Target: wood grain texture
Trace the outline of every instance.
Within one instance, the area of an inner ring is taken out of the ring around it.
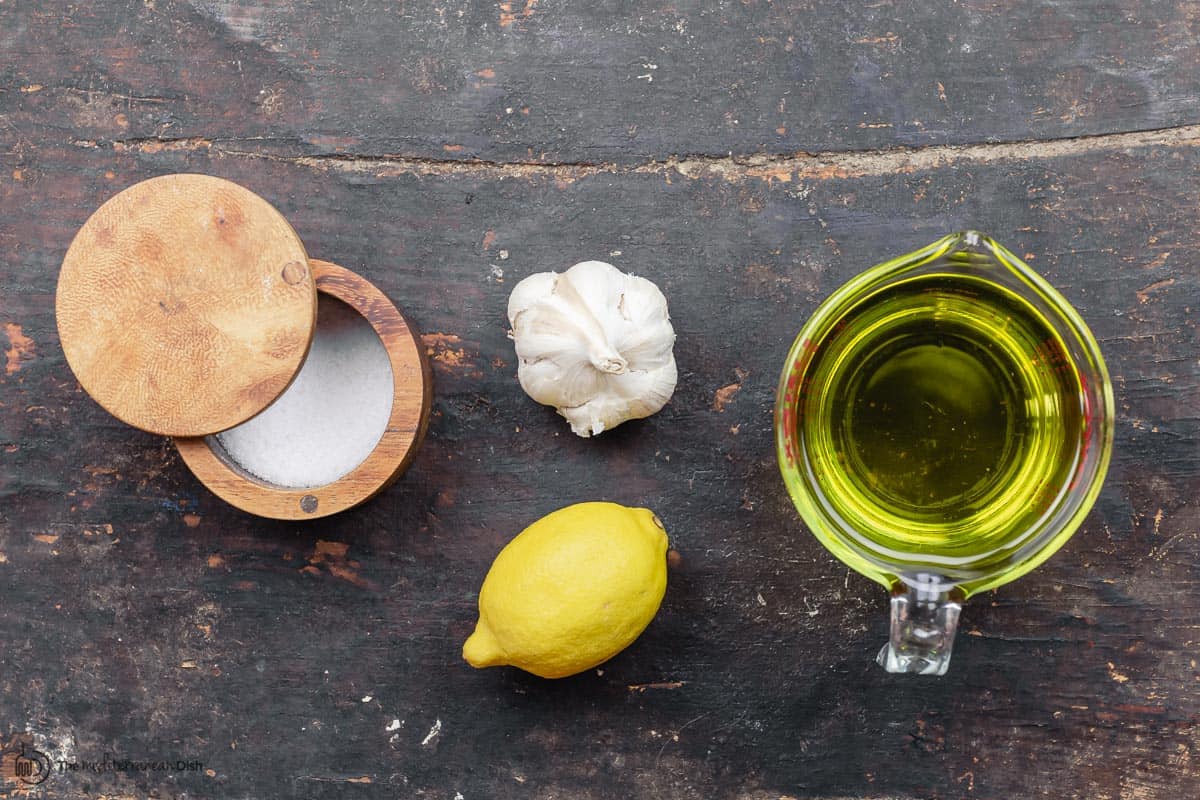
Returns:
[[[203,175],[177,173],[139,182],[103,203],[76,234],[64,258],[56,293],[57,330],[69,365],[86,391],[102,406],[124,422],[150,432],[180,436],[197,436],[222,431],[240,424],[269,406],[293,380],[308,353],[316,320],[316,290],[303,245],[287,221],[263,199],[230,181]]]
[[[0,49],[15,56],[0,63],[0,110],[19,131],[47,123],[73,139],[105,148],[212,147],[237,150],[499,161],[625,163],[693,154],[751,154],[1057,138],[1200,123],[1200,17],[1192,3],[1173,0],[940,0],[917,3],[845,0],[691,0],[682,3],[568,2],[561,0],[461,0],[440,4],[360,0],[345,14],[327,0],[268,2],[103,0],[54,11],[30,0],[0,3]]]
[[[0,5],[0,121],[0,578],[0,743],[19,733],[55,759],[193,758],[205,769],[180,773],[52,773],[44,796],[552,798],[1011,798],[1170,800],[1200,795],[1200,592],[1200,374],[1197,299],[1200,295],[1200,140],[1194,128],[1137,136],[756,161],[737,158],[613,167],[449,164],[380,157],[357,145],[386,130],[414,153],[431,130],[448,141],[478,127],[485,153],[611,153],[624,125],[662,119],[654,144],[628,153],[700,152],[717,138],[707,124],[736,100],[721,80],[758,53],[757,34],[815,42],[804,74],[771,61],[735,102],[775,101],[806,73],[831,95],[795,117],[801,149],[839,114],[838,58],[855,64],[856,38],[885,35],[899,12],[886,4],[710,4],[686,58],[700,102],[666,111],[631,92],[605,125],[590,124],[598,95],[581,79],[539,105],[559,126],[498,133],[465,81],[419,102],[374,70],[421,62],[424,35],[454,78],[488,41],[544,93],[562,81],[671,43],[651,22],[672,13],[662,6],[540,4],[500,30],[498,5],[445,6],[447,22],[478,13],[459,37],[441,36],[438,11],[409,4],[369,16],[309,4],[97,3],[73,12],[11,1]],[[775,384],[790,340],[822,298],[864,267],[969,226],[991,233],[1059,287],[1095,332],[1114,378],[1118,416],[1112,468],[1095,510],[1065,548],[1031,575],[966,604],[950,674],[928,682],[883,674],[871,660],[886,636],[887,597],[823,551],[799,522],[776,471],[770,427]],[[256,520],[230,507],[196,481],[165,440],[128,428],[91,402],[72,378],[55,333],[53,283],[68,242],[99,200],[137,179],[187,169],[229,177],[276,202],[310,248],[372,281],[422,329],[437,388],[428,437],[403,478],[368,504],[311,524]],[[966,18],[991,21],[990,60],[905,51],[914,89],[894,106],[911,118],[920,83],[944,66],[987,101],[962,134],[1002,140],[1015,130],[1047,135],[1191,122],[1191,4],[966,3],[904,8],[946,41]],[[652,507],[665,523],[677,553],[661,613],[632,647],[594,673],[550,683],[504,669],[472,671],[458,655],[475,619],[476,591],[497,551],[532,520],[565,504],[594,498]],[[678,337],[679,390],[661,414],[582,441],[520,391],[504,313],[508,292],[522,276],[596,257],[655,280],[667,295]],[[306,99],[278,114],[327,115],[320,131],[347,137],[346,153],[312,161],[312,144],[278,138],[257,92],[279,85]],[[1069,63],[1101,84],[1143,70],[1158,105],[1071,93],[1045,105],[1039,87],[1067,78]],[[312,30],[341,43],[318,70],[289,72],[287,57]],[[526,46],[545,19],[565,19],[553,48]],[[890,141],[875,129],[853,129],[838,149]],[[132,98],[180,84],[186,95],[160,103]],[[1070,25],[1025,26],[1031,12],[1069,16]],[[743,153],[741,126],[725,125],[726,149]],[[1074,98],[1095,114],[1057,123]],[[179,130],[199,139],[124,141]]]
[[[367,280],[333,263],[312,259],[308,262],[318,292],[340,300],[359,312],[374,327],[388,355],[393,379],[393,400],[387,426],[375,447],[362,463],[334,482],[318,487],[291,489],[266,484],[237,467],[210,437],[178,438],[174,442],[185,464],[205,486],[232,505],[258,516],[287,520],[316,519],[346,510],[370,499],[394,482],[411,462],[424,437],[428,425],[432,396],[431,371],[420,338],[388,298]]]

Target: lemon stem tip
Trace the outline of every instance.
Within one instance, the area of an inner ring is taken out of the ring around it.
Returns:
[[[478,668],[483,668],[505,664],[504,656],[495,637],[485,623],[481,620],[472,634],[465,642],[462,653],[464,659],[472,666]]]

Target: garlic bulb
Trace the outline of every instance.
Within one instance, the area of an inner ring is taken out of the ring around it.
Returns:
[[[556,407],[577,435],[586,437],[614,427],[627,420],[646,417],[662,409],[673,393],[678,375],[672,349],[675,339],[664,296],[651,280],[626,274],[607,263],[586,260],[563,273],[545,272],[529,276],[515,286],[509,298],[508,315],[519,363],[518,376],[521,386],[535,401]]]

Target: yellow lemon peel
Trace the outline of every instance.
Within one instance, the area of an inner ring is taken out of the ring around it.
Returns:
[[[622,651],[640,635],[658,611],[666,586],[668,536],[660,520],[647,508],[631,508],[608,502],[590,502],[569,506],[547,515],[524,530],[499,553],[485,579],[479,595],[480,620],[463,647],[463,658],[475,668],[512,665],[545,678],[565,677],[595,667]]]

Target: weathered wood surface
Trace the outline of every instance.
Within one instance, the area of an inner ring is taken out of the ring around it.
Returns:
[[[1165,127],[1200,121],[1200,12],[1193,2],[1090,0],[956,0],[937,2],[770,0],[664,3],[521,0],[398,3],[389,1],[274,0],[270,2],[135,0],[61,4],[10,0],[0,4],[1,109],[15,126],[51,126],[62,136],[80,140],[203,139],[231,149],[554,162],[628,162],[691,154],[764,153],[1051,138]]]
[[[627,4],[473,3],[457,7],[280,3],[97,3],[74,6],[0,2],[0,585],[0,772],[21,740],[57,761],[202,760],[204,769],[175,773],[51,772],[42,796],[558,798],[1182,798],[1200,795],[1200,511],[1200,362],[1198,358],[1200,143],[1197,120],[1196,7],[1188,3],[922,4],[703,4],[703,10]],[[884,592],[842,568],[803,530],[776,474],[770,432],[773,387],[790,338],[823,296],[862,268],[963,226],[981,227],[1027,258],[1084,313],[1109,359],[1119,406],[1113,468],[1094,513],[1064,549],[1036,573],[968,604],[950,675],[936,681],[887,676],[870,660],[886,635]],[[275,523],[242,515],[203,490],[164,441],[108,417],[76,385],[56,340],[53,290],[72,233],[104,198],[142,177],[194,170],[233,178],[279,205],[313,254],[355,269],[384,290],[423,332],[434,362],[434,419],[411,471],[367,506],[312,524]],[[551,683],[508,670],[473,671],[459,660],[480,581],[497,550],[524,525],[560,505],[592,498],[650,505],[664,519],[680,556],[660,615],[636,644],[597,672]],[[520,392],[503,316],[508,290],[527,273],[599,257],[657,280],[668,296],[679,336],[680,389],[661,414],[585,442]],[[1164,128],[1173,130],[1010,146],[985,142]],[[809,157],[794,153],[898,145],[923,149]],[[670,157],[725,152],[773,154],[766,160]]]

